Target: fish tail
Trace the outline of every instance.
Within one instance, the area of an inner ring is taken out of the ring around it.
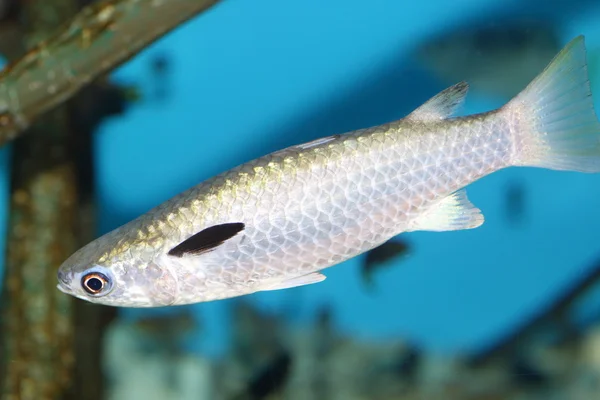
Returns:
[[[600,172],[600,124],[595,113],[588,78],[584,37],[579,36],[570,42],[532,82],[519,94],[503,107],[501,113],[507,118],[513,137],[513,165],[540,167],[552,169],[585,172]]]

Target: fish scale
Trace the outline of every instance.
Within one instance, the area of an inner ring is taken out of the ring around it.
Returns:
[[[571,42],[539,76],[517,97],[500,109],[471,116],[450,118],[466,94],[467,84],[460,83],[440,93],[403,119],[375,127],[323,138],[275,152],[227,171],[184,192],[133,221],[97,239],[74,254],[59,269],[59,289],[82,299],[115,306],[146,307],[193,303],[227,298],[262,291],[289,288],[323,281],[324,277],[319,271],[369,250],[403,232],[419,230],[444,231],[475,228],[483,223],[483,215],[467,198],[464,187],[486,175],[510,166],[531,166],[587,172],[600,172],[600,125],[594,113],[585,72],[585,50],[582,37]],[[94,285],[85,286],[88,279],[94,279]]]

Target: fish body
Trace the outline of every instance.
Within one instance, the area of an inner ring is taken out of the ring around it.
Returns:
[[[117,306],[146,307],[196,303],[319,282],[326,278],[319,271],[369,250],[404,232],[420,230],[441,231],[475,228],[483,223],[483,215],[468,199],[462,188],[486,175],[510,166],[530,166],[587,172],[600,172],[600,125],[593,110],[585,66],[585,50],[582,36],[572,41],[528,87],[504,107],[486,113],[456,118],[450,117],[466,96],[467,84],[460,83],[442,92],[401,120],[340,135],[335,135],[280,150],[227,171],[184,192],[138,218],[95,240],[78,251],[58,269],[59,289],[87,301]]]

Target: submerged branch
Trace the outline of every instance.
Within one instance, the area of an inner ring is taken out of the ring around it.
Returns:
[[[521,325],[516,327],[513,332],[509,335],[474,357],[470,361],[472,365],[481,365],[501,355],[508,353],[517,348],[520,343],[528,339],[543,326],[549,322],[554,321],[560,321],[571,309],[573,304],[597,284],[600,282],[600,258],[594,262],[594,266],[585,274],[565,289],[562,294]]]
[[[43,117],[43,122],[32,126],[28,135],[15,142],[12,155],[10,208],[7,244],[5,276],[2,294],[2,328],[0,340],[0,373],[2,398],[15,399],[58,399],[71,384],[70,373],[74,358],[72,343],[73,339],[72,309],[73,301],[56,292],[55,281],[56,268],[77,246],[76,218],[77,214],[77,194],[75,166],[68,143],[70,135],[67,111],[62,107]],[[45,31],[73,15],[76,10],[74,0],[34,0],[24,3],[21,18],[26,22],[20,44],[24,47]]]
[[[91,239],[94,234],[93,183],[92,132],[102,117],[110,112],[105,110],[107,99],[115,103],[115,96],[101,96],[110,89],[94,84],[79,93],[73,100],[47,113],[28,129],[28,134],[16,139],[12,151],[10,211],[7,238],[6,264],[0,303],[0,397],[4,399],[58,399],[99,400],[103,394],[103,379],[100,360],[102,332],[111,311],[108,307],[86,306],[56,289],[56,273],[58,266],[80,246]],[[80,0],[30,0],[23,3],[19,20],[23,22],[19,43],[23,48],[56,29],[59,24],[75,15]]]
[[[42,114],[60,104],[71,97],[92,80],[125,62],[155,40],[219,1],[215,0],[104,0],[85,8],[57,33],[49,39],[37,45],[21,58],[0,71],[0,146],[16,137]]]

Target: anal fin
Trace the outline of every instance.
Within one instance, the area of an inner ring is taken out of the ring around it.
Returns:
[[[464,189],[462,189],[445,198],[419,217],[413,222],[412,231],[450,231],[476,228],[483,224],[484,217],[480,210],[473,205],[469,200]]]
[[[319,272],[314,272],[304,275],[303,275],[285,280],[260,289],[262,291],[268,291],[285,289],[312,284],[316,283],[321,282],[326,279],[326,276]]]

